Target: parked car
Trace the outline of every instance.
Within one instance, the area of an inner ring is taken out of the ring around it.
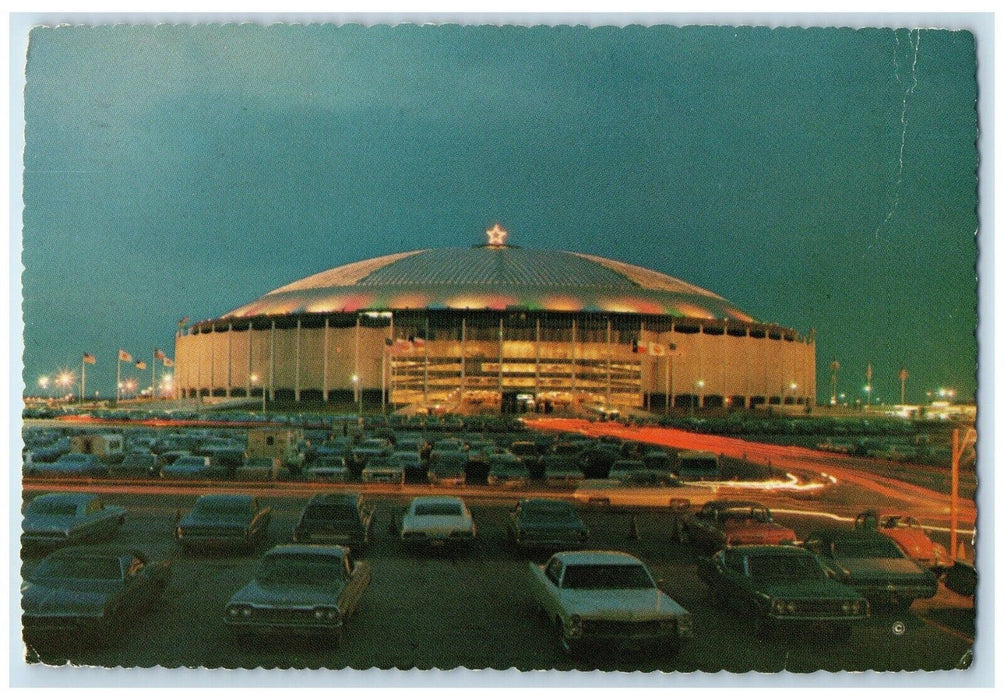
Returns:
[[[574,457],[556,454],[551,454],[541,457],[539,464],[543,471],[543,479],[548,486],[560,486],[577,487],[585,478],[583,472],[579,469],[577,461]]]
[[[457,497],[445,496],[420,496],[412,500],[402,519],[400,535],[402,541],[407,544],[426,544],[434,546],[442,546],[448,543],[470,543],[475,539],[477,530],[472,515],[463,500]]]
[[[462,451],[443,452],[433,451],[430,460],[427,476],[429,483],[437,485],[450,486],[463,486],[466,482],[467,454]]]
[[[307,469],[307,479],[313,481],[342,482],[348,481],[349,476],[349,471],[344,458],[332,456],[319,456],[311,467]]]
[[[797,539],[793,530],[774,521],[768,508],[762,504],[750,501],[714,500],[704,504],[700,510],[677,521],[676,538],[682,542],[690,542],[700,547],[714,551],[729,546],[745,544],[792,544]]]
[[[855,520],[854,529],[872,529],[893,539],[907,555],[926,568],[930,569],[939,575],[953,566],[954,562],[943,545],[932,540],[917,518],[911,515],[897,514],[879,514],[872,512],[866,512],[858,515]]]
[[[106,505],[99,496],[82,493],[50,493],[35,497],[25,508],[20,541],[22,546],[54,547],[75,544],[112,537],[126,519],[126,509],[118,506]]]
[[[37,461],[38,455],[33,455],[33,461],[25,464],[23,473],[27,476],[52,477],[84,477],[103,476],[108,474],[108,465],[103,462],[94,454],[73,452],[68,452],[61,455],[52,462],[45,462]]]
[[[421,482],[426,480],[426,468],[424,464],[420,453],[417,449],[413,450],[403,450],[399,449],[391,455],[390,460],[392,464],[398,466],[402,469],[405,482]]]
[[[493,486],[514,487],[523,487],[529,483],[529,471],[520,459],[511,453],[491,454],[488,459],[489,470],[486,483]]]
[[[393,447],[388,439],[382,438],[366,438],[359,443],[351,450],[352,462],[351,471],[358,476],[369,461],[374,458],[385,458],[390,456],[393,451]]]
[[[121,463],[109,465],[108,471],[110,476],[122,478],[144,478],[157,476],[159,472],[156,456],[149,452],[130,452],[125,454]]]
[[[257,498],[249,495],[226,494],[200,495],[192,510],[178,521],[175,531],[175,537],[183,549],[202,548],[241,548],[250,550],[266,538],[271,518],[271,507],[261,505]]]
[[[520,500],[509,514],[507,529],[509,541],[521,548],[559,549],[580,547],[589,539],[589,531],[571,505],[566,501],[555,499],[530,498]]]
[[[375,508],[364,500],[360,494],[351,492],[315,494],[308,502],[301,513],[293,533],[293,542],[350,545],[356,550],[368,544],[372,535]]]
[[[609,479],[586,479],[573,491],[572,498],[577,502],[593,506],[652,506],[667,507],[677,513],[683,513],[715,499],[717,495],[717,486],[701,484],[683,484],[672,477],[657,485],[636,484],[631,482],[625,483]]]
[[[839,638],[846,640],[851,635],[852,623],[869,617],[869,605],[866,599],[853,589],[830,578],[815,555],[799,547],[791,546],[740,545],[722,550],[712,556],[699,558],[698,574],[709,590],[711,599],[719,606],[732,608],[753,621],[755,632],[759,637],[782,625],[802,627],[821,624],[830,627]]]
[[[279,634],[320,635],[341,643],[346,622],[356,610],[371,579],[371,570],[366,562],[354,561],[348,548],[336,546],[294,544],[276,546],[266,553],[252,579],[229,599],[224,612],[224,622],[234,632],[269,636]]]
[[[214,475],[211,469],[211,462],[210,457],[195,455],[180,456],[171,463],[162,467],[161,477],[171,479],[209,479]]]
[[[869,599],[872,604],[897,605],[905,609],[917,598],[930,598],[937,594],[938,583],[936,575],[909,558],[893,540],[876,532],[865,530],[820,529],[809,534],[803,546],[818,556],[823,565],[835,579],[852,587]]]
[[[376,457],[369,460],[361,475],[363,483],[379,483],[404,484],[404,467],[392,460],[393,455],[390,457]]]
[[[170,564],[164,561],[152,561],[142,552],[122,547],[74,547],[57,550],[46,557],[26,575],[21,587],[22,624],[25,641],[30,645],[60,638],[74,640],[86,639],[90,643],[105,643],[123,627],[136,623],[138,614],[157,601],[170,580]]]
[[[591,646],[604,650],[617,646],[657,646],[673,654],[694,634],[691,614],[659,589],[656,582],[642,561],[626,553],[605,551],[556,552],[545,565],[529,562],[529,584],[532,600],[554,631],[559,647],[566,653],[573,654]]]

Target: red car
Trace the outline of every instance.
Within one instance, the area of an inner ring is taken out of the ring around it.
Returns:
[[[945,547],[933,541],[918,520],[914,516],[899,514],[878,514],[874,511],[867,511],[858,515],[855,520],[855,529],[871,529],[887,536],[894,540],[910,558],[927,568],[940,573],[954,564]]]
[[[792,544],[797,538],[793,530],[774,521],[768,508],[762,504],[750,501],[713,500],[704,504],[701,510],[677,521],[676,534],[679,542],[691,542],[700,547],[716,551],[728,546],[752,544],[767,545]]]

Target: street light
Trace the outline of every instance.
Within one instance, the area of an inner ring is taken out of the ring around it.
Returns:
[[[867,398],[867,406],[870,407],[871,403],[872,384],[867,384],[862,388],[866,392]]]
[[[266,390],[263,382],[262,387],[262,413],[264,414],[266,411]],[[253,388],[259,380],[258,374],[250,374],[250,380]]]
[[[692,417],[694,414],[694,407],[697,394],[699,390],[703,390],[705,384],[704,380],[700,379],[695,382],[694,391],[691,396],[690,407],[690,411]]]
[[[356,374],[352,374],[351,380],[353,383],[355,393],[358,404],[358,415],[361,419],[363,413],[362,402],[362,396],[360,382],[360,377]]]
[[[48,397],[48,390],[50,383],[50,378],[44,375],[39,377],[38,382],[40,388]]]
[[[65,371],[60,373],[57,379],[57,383],[63,388],[64,394],[64,398],[67,396],[73,381],[73,375],[69,372]]]

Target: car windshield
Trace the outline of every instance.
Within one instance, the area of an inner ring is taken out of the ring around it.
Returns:
[[[259,568],[257,578],[261,583],[324,586],[343,579],[344,566],[340,558],[332,556],[313,556],[298,554],[267,555]]]
[[[76,504],[56,501],[36,500],[29,505],[27,512],[31,514],[62,516],[76,516],[77,508]]]
[[[770,522],[771,519],[766,510],[759,508],[745,508],[720,512],[719,516],[722,521],[729,520],[751,520],[757,522]]]
[[[114,557],[77,557],[61,556],[44,559],[30,576],[31,579],[67,579],[90,580],[118,580],[122,578],[121,567],[118,559]]]
[[[575,516],[574,512],[567,504],[561,503],[531,503],[524,506],[522,510],[523,515],[528,517],[542,520],[563,522],[573,520]]]
[[[315,504],[307,507],[305,517],[309,519],[328,520],[342,522],[351,522],[359,520],[358,512],[354,506],[347,504]]]
[[[566,567],[562,583],[562,588],[573,589],[649,589],[654,587],[652,580],[647,571],[643,566],[636,564],[590,564],[586,565],[571,565]]]
[[[899,558],[903,556],[893,542],[884,538],[878,537],[874,539],[851,539],[832,542],[834,555],[850,558]]]
[[[815,559],[811,556],[777,555],[750,556],[748,563],[751,578],[758,581],[778,581],[787,580],[792,581],[824,578],[825,574]]]
[[[198,514],[216,514],[234,516],[247,516],[250,512],[250,507],[247,501],[225,498],[219,499],[201,498],[195,503],[194,512]]]
[[[420,503],[414,505],[414,515],[419,516],[460,516],[462,513],[460,505],[456,503]]]

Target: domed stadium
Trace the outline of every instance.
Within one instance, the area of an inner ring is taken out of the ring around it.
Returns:
[[[529,249],[505,243],[506,232],[497,225],[487,232],[489,243],[468,248],[438,248],[398,253],[343,265],[288,284],[222,316],[192,324],[177,335],[175,384],[182,397],[256,397],[299,402],[378,399],[384,407],[473,412],[512,412],[571,409],[649,409],[727,407],[812,403],[815,395],[815,339],[777,325],[761,323],[719,295],[662,273],[610,259],[580,253]]]

